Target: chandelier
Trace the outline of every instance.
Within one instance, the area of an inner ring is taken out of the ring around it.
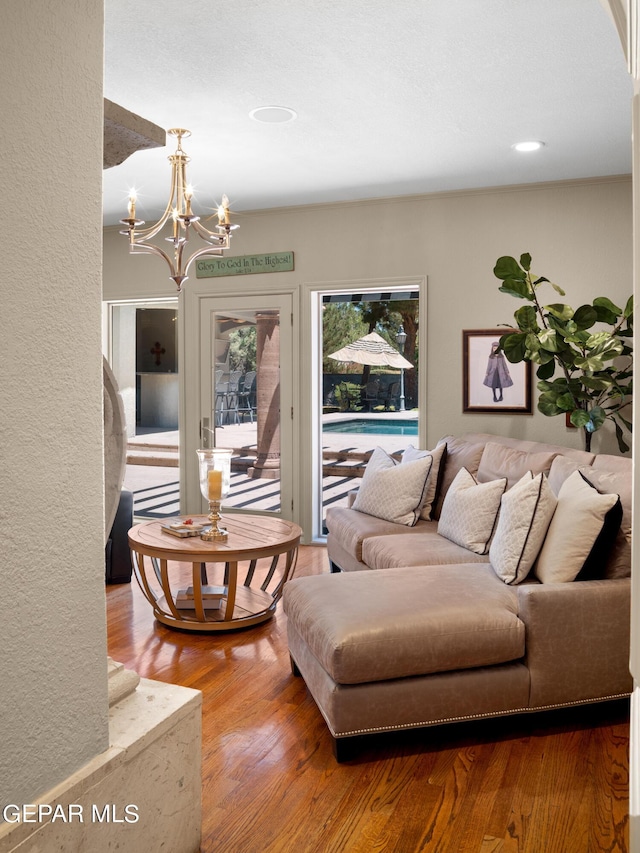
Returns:
[[[128,206],[128,216],[120,221],[127,228],[119,233],[129,236],[129,250],[131,254],[145,253],[160,256],[166,261],[171,271],[170,277],[175,283],[179,293],[188,275],[189,268],[195,259],[204,256],[222,256],[224,251],[230,248],[231,231],[240,226],[230,224],[229,199],[224,194],[217,210],[218,222],[214,230],[208,230],[200,221],[200,217],[194,214],[191,207],[193,188],[186,180],[186,166],[190,159],[182,149],[182,139],[191,136],[190,130],[173,128],[166,131],[177,138],[177,150],[168,157],[172,168],[170,194],[165,212],[155,224],[147,228],[141,228],[145,222],[136,218],[136,207],[137,195],[135,190],[130,191]],[[185,258],[185,251],[189,240],[191,227],[208,244]],[[150,242],[168,224],[172,235],[164,238],[173,247],[166,251],[161,247]]]

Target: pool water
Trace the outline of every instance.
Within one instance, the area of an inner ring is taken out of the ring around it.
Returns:
[[[328,433],[360,434],[369,435],[395,435],[418,436],[418,420],[364,419],[354,419],[346,421],[338,421],[323,425],[323,432]]]

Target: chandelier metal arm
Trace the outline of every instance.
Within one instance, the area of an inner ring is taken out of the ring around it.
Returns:
[[[135,209],[137,197],[135,191],[130,193],[128,217],[120,221],[127,229],[121,232],[129,237],[130,254],[141,253],[154,254],[164,259],[171,270],[171,276],[180,291],[193,261],[205,255],[220,257],[230,246],[231,231],[238,227],[230,221],[229,202],[225,194],[217,211],[218,219],[217,230],[209,230],[199,221],[200,217],[193,213],[191,207],[193,191],[186,178],[186,166],[189,160],[181,145],[182,138],[190,136],[190,132],[183,128],[170,129],[168,133],[178,138],[177,150],[168,158],[172,166],[170,194],[165,211],[156,223],[145,229],[138,227],[144,225],[144,221],[136,219]],[[174,233],[164,239],[173,244],[173,258],[158,245],[149,242],[161,232],[171,219]],[[191,226],[198,236],[210,245],[192,253],[184,264],[183,256],[189,237],[189,230]]]
[[[184,268],[184,275],[186,277],[193,262],[194,261],[203,256],[207,256],[222,257],[224,253],[222,249],[216,249],[212,247],[206,247],[193,253],[189,258]]]
[[[201,224],[201,222],[196,219],[191,222],[194,229],[202,239],[212,242],[216,241],[223,248],[229,248],[230,244],[230,235],[229,231],[211,231]],[[221,228],[224,226],[219,226],[217,227]]]
[[[130,254],[154,254],[163,258],[169,266],[172,272],[172,278],[176,274],[173,262],[167,253],[159,247],[152,244],[142,243],[130,243]]]

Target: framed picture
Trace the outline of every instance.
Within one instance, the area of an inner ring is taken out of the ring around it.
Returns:
[[[501,336],[509,332],[508,328],[500,329],[463,330],[463,413],[493,413],[532,414],[531,391],[532,367],[530,362],[522,362],[515,364],[508,362],[503,353],[496,353],[496,349]]]

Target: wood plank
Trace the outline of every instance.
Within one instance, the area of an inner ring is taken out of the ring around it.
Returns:
[[[196,688],[203,692],[203,833],[201,853],[358,853],[556,853],[628,853],[628,703],[623,701],[547,713],[466,723],[364,738],[352,761],[336,764],[327,727],[301,679],[291,675],[286,640],[286,619],[280,603],[270,623],[226,634],[190,634],[165,628],[154,620],[151,608],[135,583],[107,587],[109,654],[143,676]],[[295,576],[329,572],[326,551],[322,547],[302,546]],[[268,560],[255,571],[258,583],[268,570]],[[185,566],[185,586],[192,582],[191,566]]]

